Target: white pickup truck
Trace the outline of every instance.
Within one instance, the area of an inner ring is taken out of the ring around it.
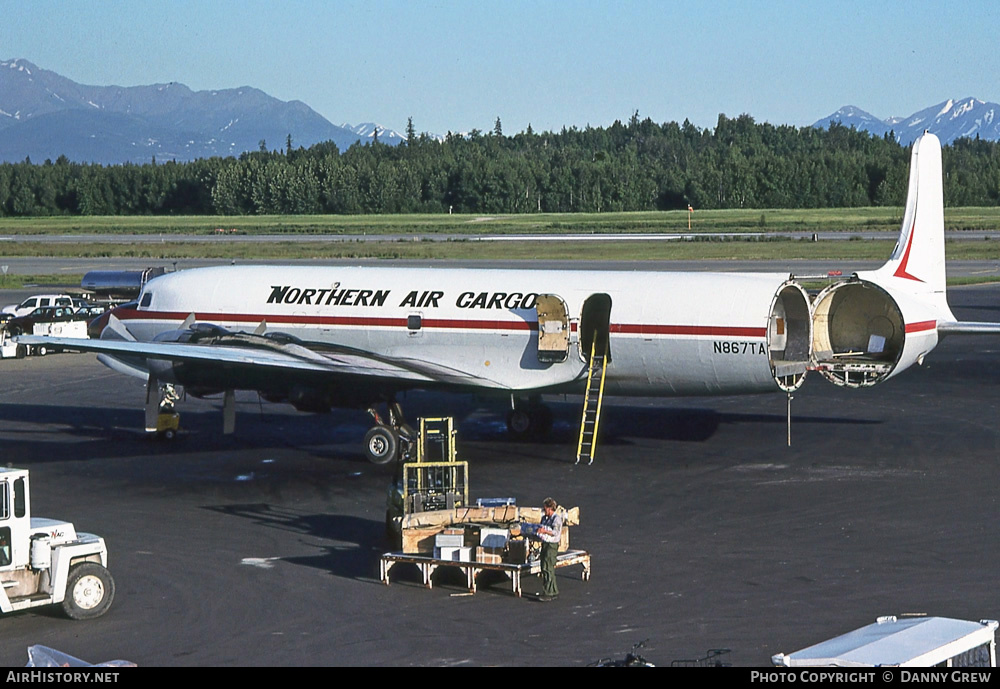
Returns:
[[[65,294],[43,294],[30,297],[19,304],[10,305],[3,307],[2,313],[11,315],[17,317],[29,314],[37,308],[44,306],[56,306],[73,307],[72,296]]]

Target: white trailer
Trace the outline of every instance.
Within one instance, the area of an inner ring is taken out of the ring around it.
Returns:
[[[922,616],[886,616],[877,618],[877,622],[787,655],[782,653],[772,656],[772,664],[781,667],[816,667],[820,666],[861,667],[896,666],[902,667],[996,667],[996,649],[995,636],[999,622],[985,619],[977,622],[949,618]]]
[[[95,535],[76,531],[72,522],[31,517],[30,505],[29,474],[28,470],[0,468],[0,585],[0,612],[6,613],[44,605],[61,604],[66,615],[74,619],[90,619],[104,614],[111,607],[116,585],[107,568],[107,549],[103,539]]]
[[[31,334],[40,336],[67,337],[87,339],[87,320],[71,320],[69,321],[58,321],[34,323]]]

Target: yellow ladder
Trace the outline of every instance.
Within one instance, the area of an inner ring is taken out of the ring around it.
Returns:
[[[576,463],[579,464],[585,457],[588,465],[592,464],[596,447],[598,427],[602,403],[605,377],[607,365],[607,340],[604,345],[604,351],[599,354],[596,351],[596,338],[592,344],[588,375],[588,383],[584,403]]]

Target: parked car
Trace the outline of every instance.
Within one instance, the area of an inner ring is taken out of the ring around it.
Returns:
[[[101,305],[87,304],[77,309],[76,314],[77,318],[89,321],[98,317],[105,313],[109,308],[105,305]]]

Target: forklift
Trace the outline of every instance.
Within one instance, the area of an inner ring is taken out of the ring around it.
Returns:
[[[386,516],[386,537],[396,545],[400,544],[404,516],[414,513],[461,508],[469,505],[468,490],[468,463],[457,459],[456,440],[457,434],[452,417],[420,418],[418,431],[414,442],[404,449],[397,468],[395,479],[388,489]]]

